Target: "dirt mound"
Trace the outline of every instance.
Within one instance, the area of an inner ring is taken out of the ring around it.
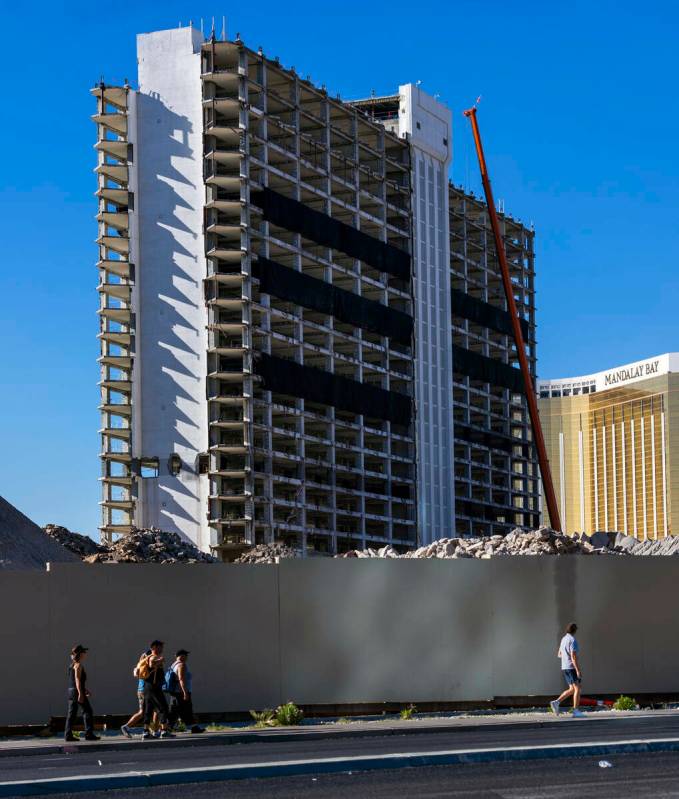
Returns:
[[[0,496],[0,569],[24,570],[29,569],[43,570],[47,562],[78,562],[77,556],[47,535],[41,528]]]

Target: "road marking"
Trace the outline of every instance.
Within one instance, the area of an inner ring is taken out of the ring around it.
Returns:
[[[68,792],[78,792],[130,787],[141,787],[265,777],[375,770],[422,766],[453,765],[457,764],[604,755],[661,751],[679,751],[679,738],[656,738],[652,739],[632,739],[625,741],[593,741],[578,743],[479,749],[462,749],[421,752],[410,752],[280,761],[266,761],[258,763],[208,766],[148,771],[131,771],[89,776],[56,777],[52,779],[0,782],[0,797],[40,795]]]

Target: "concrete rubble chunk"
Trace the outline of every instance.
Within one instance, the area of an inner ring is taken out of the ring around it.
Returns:
[[[258,564],[270,564],[278,562],[281,559],[289,559],[301,557],[301,553],[297,550],[282,543],[271,543],[269,544],[260,544],[253,547],[242,554],[233,562],[237,563]],[[370,557],[365,553],[361,553],[355,552],[352,557]]]
[[[594,532],[589,538],[589,542],[594,549],[608,548],[611,543],[611,537],[609,533],[605,532]]]
[[[454,541],[447,541],[442,551],[443,552],[442,557],[452,557],[457,549],[457,543]]]

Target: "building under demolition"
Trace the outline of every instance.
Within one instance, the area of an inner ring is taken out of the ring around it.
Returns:
[[[456,530],[461,535],[482,535],[505,534],[518,525],[535,528],[539,525],[539,471],[532,442],[532,432],[526,405],[522,376],[517,366],[516,348],[485,203],[457,188],[450,187],[450,250],[453,344],[454,439]],[[534,232],[508,215],[500,214],[500,220],[511,277],[531,374],[535,381],[537,364],[536,349],[534,243]]]
[[[103,519],[102,534],[106,539],[139,525],[177,531],[208,551],[283,538],[304,548],[334,552],[389,543],[401,550],[452,533],[500,532],[534,519],[536,474],[497,265],[490,253],[483,204],[448,185],[452,123],[448,109],[413,85],[400,86],[396,96],[346,103],[238,41],[216,41],[189,27],[138,36],[139,87],[98,85],[92,92],[97,99],[98,161]],[[505,235],[534,367],[535,357],[532,233],[505,217]]]

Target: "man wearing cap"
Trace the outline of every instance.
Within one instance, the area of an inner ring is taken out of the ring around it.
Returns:
[[[168,728],[167,720],[168,712],[168,704],[163,692],[164,674],[164,659],[163,654],[164,642],[155,639],[149,646],[150,653],[146,658],[148,667],[144,676],[144,730],[142,738],[147,739],[153,737],[150,728],[150,724],[155,710],[157,712],[161,726],[161,738],[174,737]]]
[[[79,644],[73,647],[70,654],[70,660],[68,666],[68,705],[65,729],[65,740],[70,742],[80,740],[73,735],[73,725],[77,718],[79,707],[82,708],[85,730],[85,739],[92,741],[100,740],[99,736],[94,735],[93,712],[89,699],[90,693],[86,686],[88,676],[82,663],[89,649]]]
[[[173,700],[170,712],[170,724],[174,725],[178,719],[182,720],[191,733],[202,733],[203,729],[195,723],[193,711],[191,694],[192,686],[192,675],[187,665],[188,650],[180,649],[176,652],[175,661],[171,664],[171,669],[175,676],[172,687],[171,695]]]

